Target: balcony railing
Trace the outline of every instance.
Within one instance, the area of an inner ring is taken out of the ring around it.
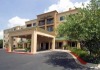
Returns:
[[[47,24],[52,24],[54,21],[54,19],[52,18],[48,19],[47,20]]]
[[[39,26],[45,25],[45,20],[39,21],[39,25],[38,23]]]

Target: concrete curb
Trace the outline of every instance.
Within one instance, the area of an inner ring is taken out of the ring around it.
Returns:
[[[70,50],[62,50],[58,49],[60,50],[54,50],[56,51],[60,51],[69,53],[75,60],[76,62],[77,63],[83,66],[96,69],[100,69],[100,64],[95,64],[89,63],[83,64],[76,58],[78,57],[76,57],[72,54]]]
[[[22,52],[8,52],[7,50],[7,53],[14,53],[19,54],[23,54],[34,55],[32,53]]]
[[[23,54],[34,55],[32,53],[26,52],[14,52],[16,51],[9,52],[6,48],[6,52],[9,53],[14,53],[19,54]]]

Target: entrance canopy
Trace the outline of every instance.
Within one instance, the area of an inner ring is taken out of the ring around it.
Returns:
[[[32,27],[23,29],[19,30],[13,31],[10,32],[10,36],[18,36],[29,35],[33,33],[35,30],[37,33],[37,34],[50,37],[54,37],[55,35],[55,33],[51,32],[49,32],[41,28],[35,27]]]
[[[55,34],[51,32],[49,32],[43,29],[36,27],[30,27],[32,28],[27,28],[19,30],[13,31],[9,33],[9,52],[11,52],[11,48],[13,45],[13,37],[24,38],[30,38],[31,40],[31,53],[36,53],[37,47],[37,38],[38,36],[36,35],[43,36],[44,36],[53,40],[51,40],[52,42],[52,50],[56,49],[55,48]]]

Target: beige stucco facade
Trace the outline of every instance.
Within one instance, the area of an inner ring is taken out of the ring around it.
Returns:
[[[9,42],[10,40],[9,45],[9,52],[13,51],[11,49],[12,46],[13,48],[13,42],[14,44],[13,39],[13,38],[17,37],[15,38],[19,37],[17,38],[30,38],[31,40],[31,47],[30,45],[31,49],[31,53],[36,53],[37,52],[37,48],[41,47],[37,45],[39,45],[39,42],[38,41],[43,42],[42,38],[41,39],[39,38],[38,40],[38,37],[41,37],[42,35],[42,37],[48,39],[47,42],[51,42],[52,44],[50,49],[54,50],[55,48],[55,35],[52,33],[50,33],[42,29],[34,27],[30,28],[28,28],[19,30],[13,31],[9,33]],[[29,35],[30,35],[30,37],[26,37]],[[46,41],[45,39],[44,41]],[[46,37],[47,37],[48,38],[46,38]],[[41,40],[42,41],[40,41],[40,40]],[[50,46],[49,45],[49,47],[50,47]]]
[[[8,29],[4,30],[4,40],[3,47],[6,48],[4,47],[9,47],[9,52],[13,51],[12,50],[12,47],[18,47],[19,45],[18,43],[21,41],[26,41],[28,39],[32,40],[31,41],[31,43],[27,44],[29,43],[22,43],[23,48],[29,46],[31,49],[31,53],[35,53],[39,50],[44,49],[42,50],[47,49],[49,50],[50,49],[54,50],[56,48],[62,48],[62,46],[68,44],[68,41],[66,40],[58,40],[56,39],[57,35],[57,32],[55,30],[58,26],[60,24],[65,21],[65,17],[71,14],[76,14],[77,12],[77,10],[75,9],[71,10],[71,9],[68,11],[58,13],[56,10],[54,11],[49,12],[37,15],[37,19],[35,19],[28,21],[25,22],[25,26],[18,26]],[[77,45],[79,45],[78,43]]]

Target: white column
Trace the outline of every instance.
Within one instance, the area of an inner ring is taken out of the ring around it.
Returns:
[[[63,46],[67,45],[67,43],[68,42],[64,41],[63,42],[62,48],[65,49],[67,49]],[[66,46],[66,47],[67,47],[68,46]]]
[[[31,41],[31,53],[36,53],[37,51],[37,34],[35,30],[32,34]]]
[[[77,42],[77,49],[81,49],[80,44],[80,42]]]
[[[12,51],[13,43],[13,37],[10,36],[9,39],[9,43],[8,52],[11,52]]]
[[[55,50],[55,37],[53,37],[52,42],[52,50]]]

